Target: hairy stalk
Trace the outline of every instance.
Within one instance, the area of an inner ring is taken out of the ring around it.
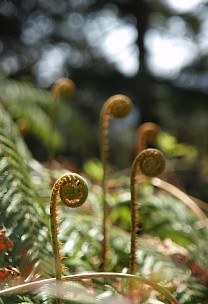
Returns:
[[[181,190],[175,186],[158,178],[153,178],[149,181],[151,181],[152,185],[168,192],[180,200],[192,210],[192,211],[200,221],[202,225],[202,227],[207,227],[208,224],[206,214],[201,210],[201,206],[203,209],[204,203],[203,205],[202,203],[200,207],[194,202],[194,200]],[[154,145],[156,141],[158,135],[160,131],[160,127],[156,124],[151,122],[146,122],[141,125],[138,129],[138,130],[137,151],[139,152],[147,148],[151,145]]]
[[[62,266],[61,261],[63,257],[59,252],[61,244],[58,240],[59,228],[59,222],[57,218],[58,216],[58,204],[61,200],[66,206],[73,208],[79,207],[84,203],[87,198],[88,192],[88,188],[86,183],[82,177],[77,174],[73,173],[69,173],[62,176],[56,181],[52,189],[52,192],[50,206],[50,216],[51,230],[52,244],[54,256],[55,273],[57,284],[57,293],[58,291],[62,276]],[[62,303],[61,301],[57,300],[58,303]]]
[[[55,128],[56,117],[57,107],[57,101],[59,100],[60,96],[70,96],[74,90],[75,89],[75,85],[73,81],[71,79],[65,78],[61,78],[57,80],[52,87],[51,91],[52,99],[53,102],[51,104],[49,109],[50,113],[49,114],[51,119],[52,125],[52,137],[53,139]],[[48,145],[50,146],[50,150],[48,152],[48,160],[51,165],[52,160],[53,162],[55,152],[54,149],[54,145],[52,141],[52,145]],[[49,134],[49,139],[50,141],[51,134]]]
[[[103,167],[102,187],[103,191],[103,196],[102,200],[103,204],[103,231],[102,254],[102,269],[105,270],[107,262],[107,204],[106,197],[107,189],[106,185],[107,173],[107,161],[109,146],[108,136],[110,117],[117,118],[123,118],[127,116],[130,112],[132,108],[132,103],[130,99],[125,95],[117,94],[107,99],[103,106],[100,117],[100,140],[101,138],[100,147],[101,159]]]
[[[137,131],[136,148],[136,152],[138,153],[145,149],[146,149],[155,144],[157,137],[160,131],[160,127],[156,124],[152,122],[148,122],[141,124]]]
[[[138,225],[137,206],[136,200],[137,196],[137,191],[136,187],[137,181],[137,177],[138,169],[140,174],[147,176],[152,177],[159,175],[164,171],[165,165],[165,158],[163,154],[159,150],[150,148],[144,150],[138,154],[134,161],[132,165],[131,176],[131,226],[131,240],[130,259],[130,263],[129,270],[131,274],[134,274],[136,270],[136,246]]]

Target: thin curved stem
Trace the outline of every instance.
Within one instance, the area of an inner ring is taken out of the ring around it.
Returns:
[[[57,282],[56,287],[56,292],[59,296],[61,287],[60,283],[62,279],[62,268],[61,259],[63,258],[59,252],[61,244],[58,240],[59,228],[59,222],[57,218],[58,216],[58,204],[61,200],[66,206],[73,208],[81,206],[85,201],[87,199],[88,191],[87,185],[82,177],[77,174],[73,173],[69,173],[64,175],[57,180],[54,185],[52,189],[51,199],[50,206],[50,215],[51,231],[52,245],[54,256],[54,261],[56,281]],[[57,303],[62,304],[62,300],[57,297]]]
[[[130,257],[129,272],[133,275],[136,271],[136,251],[138,236],[137,238],[138,226],[138,221],[137,208],[138,204],[136,203],[137,193],[137,186],[136,188],[137,180],[137,176],[138,172],[143,174],[147,176],[156,176],[160,174],[164,171],[165,165],[165,159],[163,154],[159,150],[155,149],[146,149],[139,153],[135,159],[132,165],[131,176],[130,180],[131,184],[130,186],[131,194],[131,240]]]
[[[118,94],[113,96],[106,100],[101,111],[100,118],[100,149],[101,161],[103,166],[102,187],[103,192],[102,197],[103,217],[102,224],[103,222],[102,228],[103,232],[102,251],[102,258],[101,269],[105,271],[107,264],[107,250],[108,252],[107,243],[108,238],[107,233],[107,224],[108,214],[107,197],[106,199],[107,193],[107,161],[109,146],[108,134],[109,130],[109,123],[111,117],[118,118],[123,118],[127,116],[130,112],[132,108],[132,103],[130,99],[124,95]]]
[[[103,168],[102,185],[102,206],[103,218],[102,223],[103,221],[102,230],[103,235],[102,246],[102,255],[101,260],[102,258],[102,263],[101,267],[103,270],[106,268],[107,258],[107,210],[107,202],[106,198],[107,188],[107,156],[109,147],[108,144],[108,131],[109,125],[110,115],[106,113],[106,105],[102,110],[101,114],[100,125],[100,133],[101,131],[100,137],[101,141],[100,148],[101,156],[101,160]]]
[[[61,78],[56,81],[52,87],[51,92],[51,103],[49,106],[49,118],[50,116],[52,126],[51,127],[51,131],[48,136],[49,145],[48,158],[49,166],[51,165],[55,155],[55,143],[54,139],[55,133],[55,126],[57,115],[57,107],[59,98],[63,95],[70,96],[74,90],[75,88],[75,84],[71,79],[65,78]],[[50,139],[52,136],[52,140]]]
[[[201,210],[202,209],[206,212],[208,212],[208,204],[200,199],[190,195],[189,196],[198,206],[198,208],[199,206]]]
[[[160,131],[160,127],[156,124],[152,122],[146,122],[142,124],[138,127],[137,133],[136,152],[138,153],[145,149],[146,149],[150,146],[155,144],[159,133]]]
[[[152,288],[156,290],[160,293],[172,304],[178,304],[178,301],[171,294],[168,290],[160,285],[149,279],[139,276],[128,274],[119,273],[107,272],[100,272],[96,273],[91,272],[87,273],[84,273],[72,275],[64,276],[62,278],[63,281],[74,281],[86,279],[105,278],[115,278],[128,279],[140,282],[141,283],[151,286]],[[20,285],[5,289],[0,291],[0,296],[5,296],[10,294],[19,293],[34,292],[35,289],[37,289],[46,284],[53,283],[56,281],[56,278],[52,278],[50,279],[46,279],[33,282]]]
[[[155,177],[151,179],[151,181],[153,185],[154,186],[164,190],[168,192],[172,195],[180,200],[188,207],[189,207],[196,216],[200,221],[204,227],[208,228],[208,223],[206,215],[204,213],[192,199],[185,193],[173,185],[162,180],[158,178]]]
[[[56,196],[52,196],[51,198],[50,211],[50,216],[51,232],[52,246],[53,250],[55,267],[56,279],[60,281],[61,281],[61,259],[59,251],[59,246],[58,237],[59,231],[57,218],[58,214],[57,209],[57,200]]]
[[[138,226],[137,207],[136,203],[137,192],[135,179],[134,174],[132,174],[131,181],[131,238],[130,257],[130,261],[129,270],[130,274],[134,274],[136,271],[136,256],[137,238]]]

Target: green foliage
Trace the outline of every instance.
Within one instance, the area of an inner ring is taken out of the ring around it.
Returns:
[[[2,279],[1,287],[6,290],[9,286],[54,276],[52,253],[50,242],[49,223],[49,204],[51,192],[51,183],[67,171],[62,167],[56,170],[47,169],[33,158],[24,141],[6,104],[0,104],[0,193],[1,197],[0,212],[0,223],[6,227],[8,236],[12,241],[13,247],[0,252],[0,263],[1,268],[12,265],[20,270],[21,274],[20,281],[14,278],[11,283],[5,285]],[[163,190],[157,189],[148,181],[139,186],[138,203],[139,228],[137,253],[138,275],[149,278],[152,282],[156,282],[171,292],[181,304],[207,304],[207,284],[205,279],[208,271],[207,254],[207,228],[203,227],[194,213],[181,201]],[[102,220],[102,188],[100,184],[100,178],[102,171],[99,161],[94,159],[85,164],[84,169],[89,188],[88,202],[78,209],[73,209],[69,211],[67,207],[60,209],[60,229],[59,240],[63,243],[62,252],[66,258],[62,261],[67,266],[63,274],[67,275],[80,272],[100,271],[101,262]],[[108,249],[110,257],[108,267],[109,271],[123,273],[128,272],[130,243],[130,201],[129,174],[128,170],[112,174],[107,184],[108,218],[108,230],[109,234]],[[64,283],[66,290],[66,303],[126,303],[126,291],[128,282],[100,278],[98,279]],[[0,296],[0,304],[16,303],[55,304],[54,286],[51,282],[29,293],[24,293],[20,291],[14,294]],[[171,139],[173,155],[177,155],[178,143]],[[158,300],[168,303],[161,294],[153,293]],[[182,146],[182,154],[187,155],[187,149]],[[138,284],[138,290],[142,287]],[[149,293],[143,297],[149,297]],[[3,254],[7,251],[8,255]]]
[[[48,227],[48,221],[46,209],[37,190],[32,182],[31,173],[32,173],[30,165],[32,158],[12,120],[1,105],[0,136],[1,143],[0,150],[0,172],[1,178],[0,191],[1,195],[0,216],[0,221],[7,229],[14,246],[9,254],[9,262],[14,265],[17,265],[26,271],[26,262],[31,269],[33,268],[34,276],[38,267],[46,274],[42,264],[48,263],[48,252],[47,247],[49,246]],[[49,188],[49,183],[44,185]],[[31,274],[26,272],[26,276]]]
[[[36,88],[31,84],[18,81],[1,79],[0,84],[0,88],[1,102],[16,122],[23,122],[25,125],[25,132],[28,132],[36,137],[46,146],[48,146],[48,148],[53,147],[57,149],[63,148],[63,140],[61,135],[59,131],[54,127],[50,117],[51,108],[53,107],[51,95],[46,91]]]
[[[30,148],[34,148],[36,154],[36,158],[41,159],[45,148],[47,151],[47,155],[44,160],[47,160],[52,154],[61,152],[64,153],[77,154],[81,160],[88,152],[85,146],[93,146],[94,142],[92,132],[89,127],[89,121],[77,107],[75,108],[71,99],[61,98],[55,101],[52,98],[52,94],[46,90],[34,87],[31,83],[8,79],[0,78],[0,101],[2,105],[14,121],[22,134],[29,142],[33,142],[35,137],[35,145],[40,145],[39,150],[30,143]]]
[[[185,144],[179,143],[178,143],[176,138],[172,135],[166,132],[160,132],[160,133],[157,140],[158,144],[158,147],[169,157],[184,157],[190,160],[192,160],[196,158],[197,156],[197,149],[193,146]]]
[[[101,181],[103,173],[103,168],[101,163],[99,159],[90,159],[84,163],[83,168],[87,175],[97,181]]]
[[[140,274],[151,278],[169,287],[181,303],[206,303],[207,288],[201,283],[200,279],[191,275],[190,268],[193,261],[205,269],[208,265],[204,258],[207,254],[207,248],[206,244],[207,236],[207,229],[203,228],[194,228],[199,226],[198,220],[189,208],[183,205],[183,203],[162,191],[159,195],[155,196],[152,186],[146,184],[140,203],[142,206],[140,209],[142,216],[142,227],[140,231],[137,254]],[[62,217],[60,240],[65,244],[63,248],[64,255],[68,255],[64,261],[68,269],[65,274],[76,272],[93,270],[98,271],[100,263],[100,241],[102,237],[101,231],[101,217],[94,220],[96,214],[101,214],[99,204],[102,191],[98,184],[91,188],[88,205],[79,210],[73,210],[69,213],[63,212]],[[122,189],[116,191],[120,194],[115,195],[114,193],[109,194],[109,199],[111,203],[110,219],[115,223],[109,227],[110,271],[123,272],[128,268],[130,239],[129,231],[130,225],[129,221],[130,207],[129,201],[123,201],[123,198],[128,195]],[[170,240],[170,248],[165,246]],[[125,208],[126,214],[126,218],[123,214]]]

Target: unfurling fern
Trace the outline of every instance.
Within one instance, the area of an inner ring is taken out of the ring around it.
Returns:
[[[124,95],[119,94],[113,96],[106,100],[103,106],[100,117],[100,147],[101,159],[103,166],[103,176],[102,180],[103,196],[103,237],[102,252],[103,250],[102,257],[102,269],[106,269],[107,259],[107,207],[106,196],[107,188],[106,190],[107,168],[107,159],[109,147],[108,139],[109,125],[110,118],[115,118],[120,119],[126,117],[130,112],[132,108],[132,102],[128,97]]]
[[[131,241],[130,264],[130,273],[135,273],[136,263],[136,248],[137,228],[138,224],[137,215],[137,205],[136,201],[137,193],[136,188],[137,184],[136,179],[138,171],[146,176],[155,176],[159,175],[164,171],[165,165],[165,158],[163,154],[159,150],[155,149],[146,149],[139,153],[135,159],[132,165],[131,178],[131,219],[132,223],[131,232]]]
[[[88,188],[86,183],[82,177],[74,173],[70,173],[64,175],[57,180],[54,185],[52,189],[51,201],[50,206],[50,213],[51,231],[53,251],[54,254],[55,270],[57,285],[57,296],[61,288],[60,284],[62,275],[62,268],[61,261],[63,257],[60,255],[59,251],[61,244],[58,240],[58,234],[59,232],[57,215],[58,217],[58,204],[61,200],[67,207],[75,208],[80,206],[86,201],[88,193]],[[57,303],[62,303],[62,300],[57,298]]]
[[[137,131],[136,145],[136,149],[135,149],[137,153],[142,151],[143,150],[151,147],[155,145],[158,135],[160,131],[160,127],[156,124],[152,122],[146,122],[139,126],[138,130]]]

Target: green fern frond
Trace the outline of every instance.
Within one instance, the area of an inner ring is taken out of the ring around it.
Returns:
[[[14,124],[12,119],[8,112],[7,112],[4,107],[0,102],[0,127],[1,125],[0,131],[0,135],[1,135],[6,138],[4,138],[4,139],[6,143],[7,136],[4,136],[5,134],[8,135],[8,136],[13,144],[15,144],[22,158],[26,160],[25,161],[31,158],[31,155],[22,138],[20,135],[18,130]]]
[[[13,303],[22,304],[41,304],[41,303],[36,301],[34,302],[30,297],[23,295],[11,295],[9,296],[8,296],[0,298],[0,304],[15,304]]]
[[[0,194],[1,198],[0,211],[0,223],[6,227],[13,243],[13,247],[10,251],[9,257],[12,264],[19,267],[22,272],[23,277],[31,273],[25,273],[26,263],[31,264],[31,272],[36,268],[41,268],[41,264],[45,264],[49,263],[50,257],[48,250],[50,237],[48,231],[48,221],[46,221],[46,213],[45,208],[37,191],[31,181],[29,167],[28,165],[31,157],[19,134],[13,121],[1,105],[0,111],[2,115],[0,122],[0,174],[1,178],[0,185]],[[21,156],[24,151],[25,159]],[[43,269],[40,271],[44,273]]]
[[[152,186],[146,186],[141,199],[141,206],[140,206],[142,221],[142,227],[146,234],[156,235],[162,239],[169,238],[178,244],[188,249],[193,258],[199,262],[203,262],[204,266],[208,266],[208,265],[204,256],[208,254],[208,250],[206,245],[208,237],[208,231],[207,227],[202,227],[198,219],[190,209],[179,200],[162,191],[158,191],[156,196]]]
[[[43,143],[48,147],[52,147],[56,149],[62,149],[64,145],[62,137],[58,131],[54,126],[50,116],[50,110],[52,105],[52,99],[50,93],[44,90],[36,88],[30,84],[16,81],[12,80],[0,80],[0,94],[1,98],[0,101],[11,115],[16,122],[19,119],[24,119],[27,125],[26,127],[29,133],[36,137]]]

